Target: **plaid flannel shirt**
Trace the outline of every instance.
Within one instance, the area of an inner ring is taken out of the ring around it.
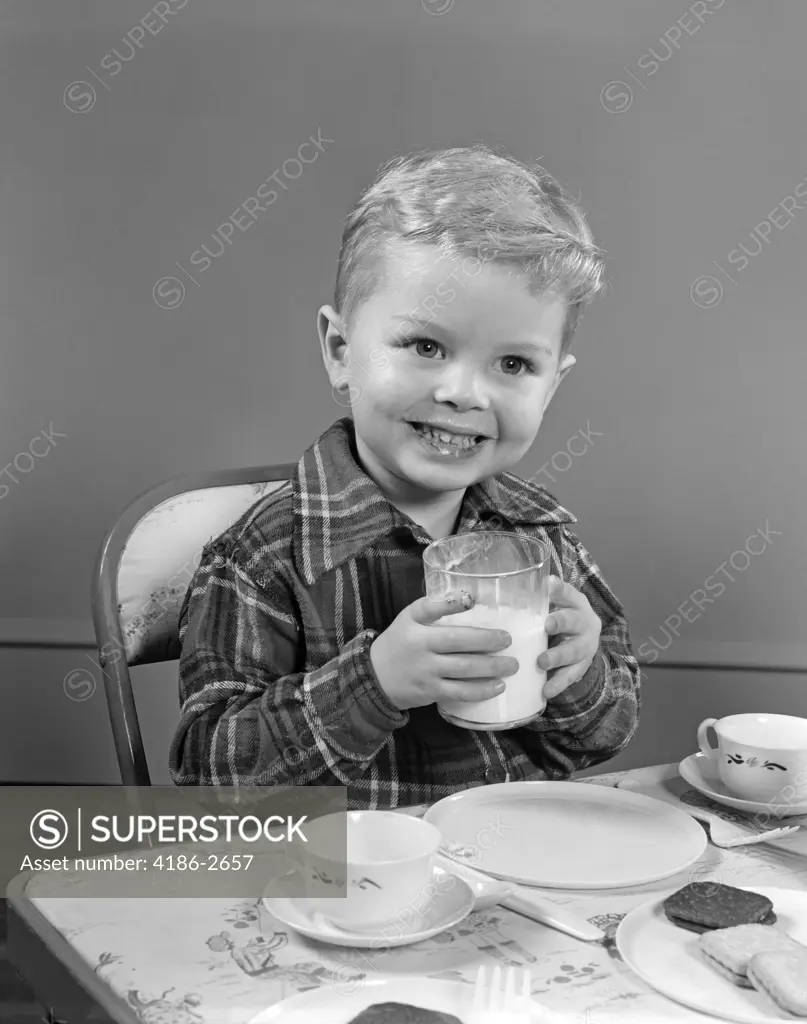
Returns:
[[[505,472],[466,489],[457,531],[505,529],[550,541],[552,572],[583,591],[602,623],[599,651],[582,679],[548,702],[543,716],[523,727],[501,732],[466,730],[444,722],[434,705],[399,711],[382,691],[370,661],[370,644],[406,606],[424,595],[423,551],[433,538],[390,503],[357,463],[352,419],[347,417],[334,423],[302,456],[290,481],[254,505],[237,523],[205,548],[179,614],[181,719],[170,750],[170,774],[177,785],[346,785],[350,808],[387,808],[431,801],[476,785],[522,779],[566,779],[575,771],[607,760],[626,746],[637,727],[640,705],[639,672],[622,606],[610,590],[593,560],[567,526],[577,521],[543,489]]]

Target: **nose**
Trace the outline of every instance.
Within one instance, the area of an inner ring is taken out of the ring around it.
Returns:
[[[490,401],[486,389],[477,372],[471,367],[454,364],[444,370],[435,388],[434,395],[434,402],[447,404],[460,411],[472,409],[489,409]]]

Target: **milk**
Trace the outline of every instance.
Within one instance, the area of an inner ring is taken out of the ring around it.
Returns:
[[[494,724],[520,723],[539,714],[547,704],[543,692],[547,673],[536,665],[538,657],[548,646],[544,615],[533,609],[476,605],[469,610],[444,617],[439,624],[449,626],[459,625],[504,630],[510,634],[513,642],[505,649],[493,653],[498,656],[514,657],[520,665],[515,675],[501,677],[506,685],[505,691],[495,697],[479,702],[451,701],[439,702],[438,707],[452,717],[471,723]]]

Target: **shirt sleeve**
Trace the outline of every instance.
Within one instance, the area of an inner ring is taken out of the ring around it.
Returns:
[[[626,747],[638,727],[641,703],[639,666],[632,650],[629,630],[623,607],[606,583],[596,563],[575,535],[562,526],[560,532],[560,548],[563,578],[583,593],[602,623],[599,647],[590,667],[581,679],[547,702],[543,716],[525,727],[525,732],[539,741],[537,750],[528,740],[524,745],[533,761],[542,765],[550,778],[568,778],[572,773],[608,760]]]
[[[289,583],[281,569],[259,587],[229,550],[207,548],[193,578],[180,612],[180,721],[169,752],[171,776],[177,785],[245,786],[250,785],[349,785],[365,773],[393,731],[408,722],[408,714],[393,706],[379,686],[368,653],[377,632],[364,629],[342,647],[338,655],[311,672],[298,671],[302,636]]]

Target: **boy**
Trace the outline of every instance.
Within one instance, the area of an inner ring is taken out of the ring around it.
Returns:
[[[639,723],[639,673],[622,607],[567,524],[577,521],[544,490],[504,471],[529,451],[556,386],[576,361],[568,350],[582,308],[601,287],[603,261],[581,212],[548,175],[479,145],[410,156],[390,162],[348,216],[340,253],[334,305],[319,310],[319,333],[324,362],[339,403],[352,409],[305,452],[290,482],[261,501],[205,550],[180,616],[182,717],[170,754],[172,777],[178,785],[347,785],[349,808],[384,808],[429,802],[470,786],[521,779],[560,779],[612,757],[627,744]],[[550,648],[538,661],[548,671],[545,714],[524,727],[495,733],[461,729],[445,722],[434,707],[439,699],[482,701],[502,691],[518,662],[496,653],[510,644],[507,632],[451,625],[450,615],[463,607],[456,596],[425,598],[422,550],[433,540],[459,531],[503,529],[549,539],[552,555]]]

